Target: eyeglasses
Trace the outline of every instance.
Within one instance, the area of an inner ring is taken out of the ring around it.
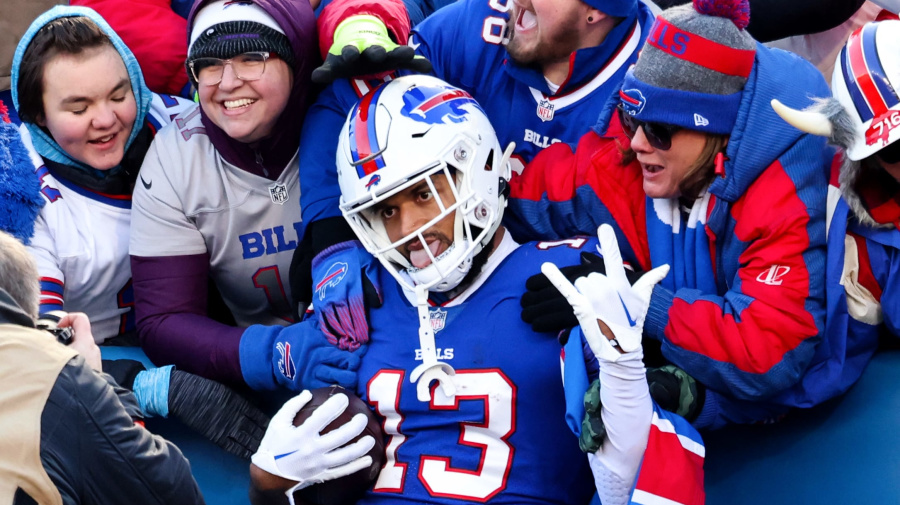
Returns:
[[[638,128],[642,128],[643,132],[649,143],[653,148],[661,150],[668,150],[671,148],[672,136],[683,128],[680,126],[663,123],[642,121],[627,113],[620,103],[617,108],[621,124],[626,135],[632,140]]]
[[[210,86],[219,84],[222,79],[225,66],[230,64],[236,77],[243,81],[254,81],[261,78],[265,70],[266,61],[270,58],[270,52],[247,52],[230,59],[224,59],[209,57],[196,58],[190,61],[188,65],[195,80],[201,85]]]

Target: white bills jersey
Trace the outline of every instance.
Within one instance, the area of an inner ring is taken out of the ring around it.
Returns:
[[[210,274],[239,326],[289,324],[291,311],[288,272],[294,250],[297,246],[300,223],[298,158],[296,154],[276,182],[254,175],[230,164],[220,156],[206,134],[201,119],[199,106],[195,106],[158,133],[145,158],[134,194],[130,254],[142,257],[163,257],[209,253]]]
[[[107,339],[134,330],[134,305],[128,249],[131,214],[131,195],[108,195],[85,188],[54,174],[33,148],[27,128],[23,125],[19,130],[41,183],[41,190],[45,203],[35,223],[34,235],[28,248],[36,260],[41,280],[41,312],[56,310],[85,313],[89,316],[95,341],[100,344]],[[147,121],[155,132],[180,112],[191,106],[191,101],[165,95],[154,95]]]

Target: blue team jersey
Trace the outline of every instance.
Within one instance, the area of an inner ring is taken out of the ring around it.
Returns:
[[[571,67],[569,76],[556,93],[551,93],[543,75],[535,69],[519,66],[509,60],[502,36],[511,2],[498,6],[500,2],[485,0],[461,0],[435,12],[413,30],[410,37],[410,45],[433,63],[436,76],[470,93],[482,106],[495,129],[502,146],[515,141],[514,169],[518,170],[543,148],[558,142],[574,143],[595,125],[609,98],[619,90],[627,68],[635,62],[653,17],[646,5],[640,2],[637,12],[616,25],[600,46],[576,51],[570,59]],[[339,215],[338,202],[340,194],[335,167],[337,139],[347,115],[357,100],[382,81],[340,80],[325,89],[307,115],[301,139],[300,153],[301,205],[304,223]]]
[[[527,277],[540,271],[541,262],[550,261],[565,265],[577,262],[580,250],[569,246],[581,245],[592,251],[592,240],[578,239],[550,247],[546,244],[526,244],[513,251],[470,298],[457,306],[433,306],[430,311],[439,359],[455,367],[457,394],[452,400],[433,387],[431,403],[419,402],[410,374],[420,362],[417,311],[391,276],[381,269],[380,280],[385,289],[383,307],[371,311],[371,340],[359,373],[359,393],[385,420],[387,462],[373,490],[360,503],[428,503],[451,504],[468,501],[499,503],[587,503],[594,485],[585,455],[579,450],[576,438],[565,423],[565,403],[559,363],[560,347],[553,335],[536,333],[521,320],[519,300]]]

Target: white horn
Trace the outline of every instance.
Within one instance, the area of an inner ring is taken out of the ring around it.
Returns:
[[[830,138],[833,131],[832,125],[827,116],[821,113],[812,111],[804,111],[793,109],[783,104],[776,99],[772,99],[771,105],[775,112],[787,123],[802,131],[816,135]]]

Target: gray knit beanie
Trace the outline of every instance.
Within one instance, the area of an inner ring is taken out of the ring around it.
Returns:
[[[756,42],[745,29],[749,21],[749,0],[694,0],[693,4],[674,7],[664,11],[657,17],[635,66],[628,72],[620,94],[625,112],[642,120],[668,123],[711,133],[726,134],[733,128],[743,89],[754,66]]]

